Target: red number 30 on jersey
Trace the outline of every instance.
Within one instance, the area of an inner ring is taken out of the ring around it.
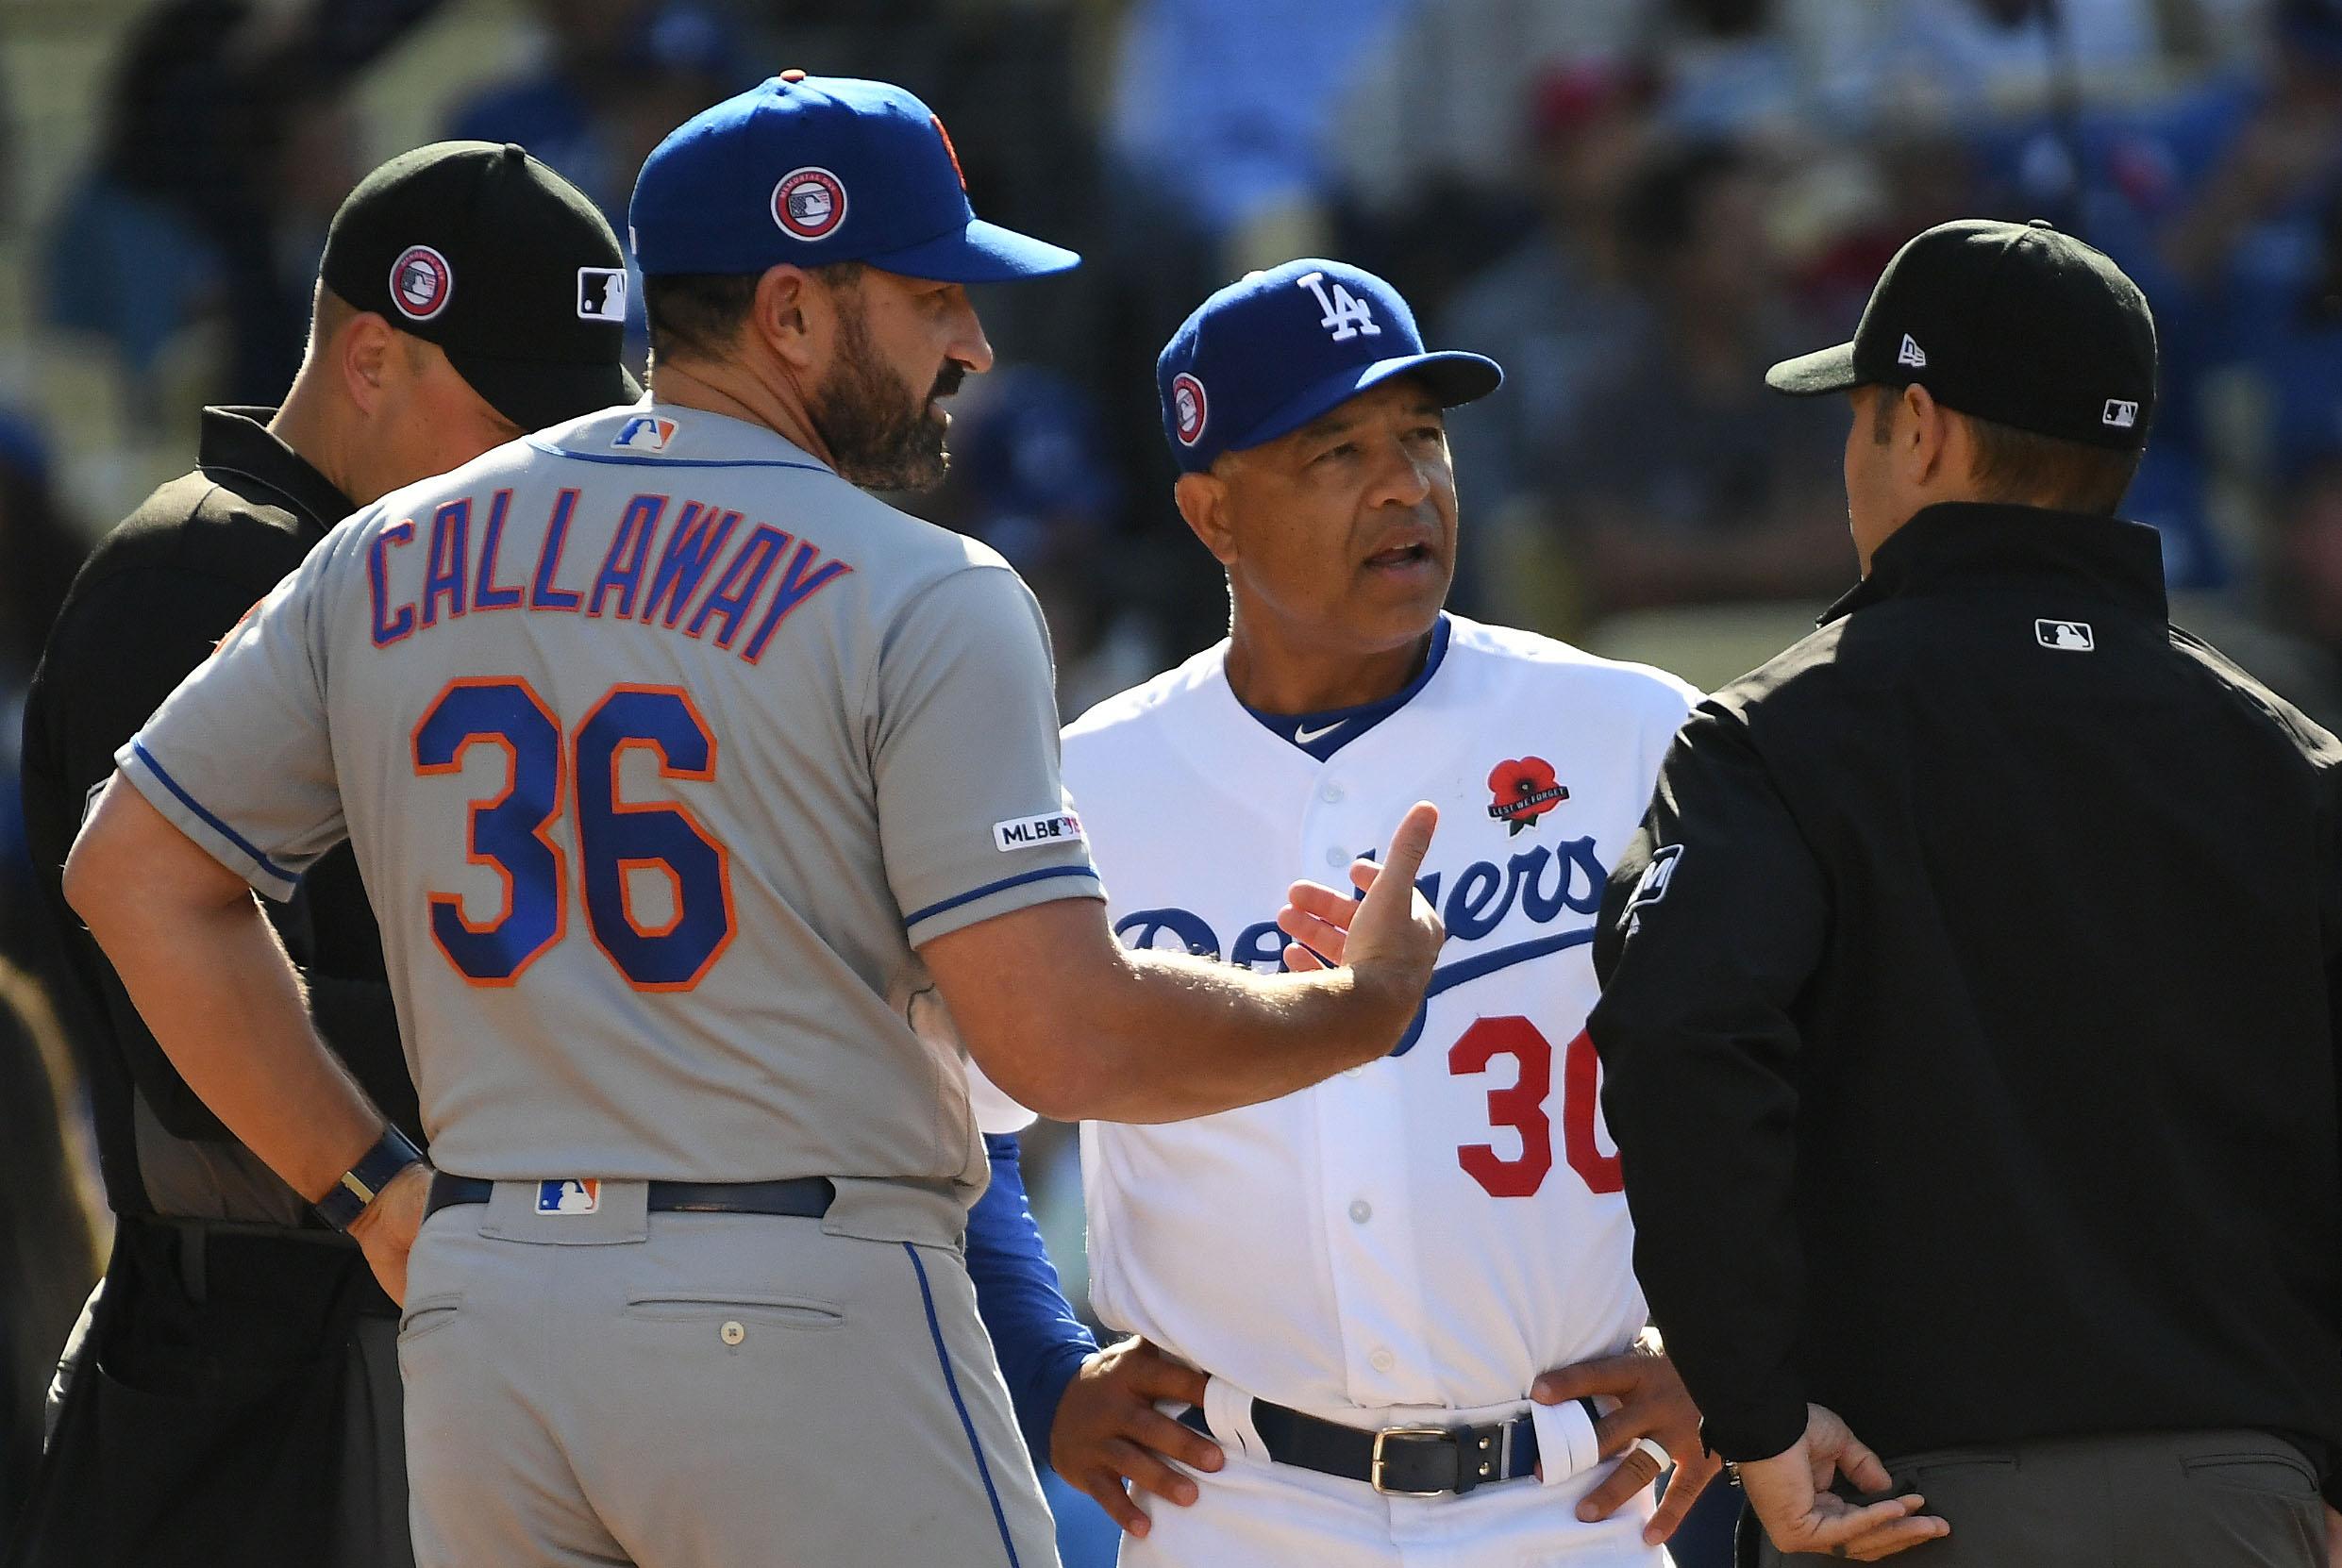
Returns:
[[[1528,1197],[1539,1191],[1553,1165],[1551,1123],[1544,1106],[1552,1089],[1553,1046],[1528,1018],[1514,1015],[1478,1019],[1450,1048],[1447,1060],[1451,1076],[1486,1073],[1497,1057],[1511,1057],[1519,1068],[1512,1086],[1487,1091],[1490,1124],[1517,1131],[1523,1147],[1518,1157],[1503,1158],[1488,1143],[1459,1146],[1460,1165],[1494,1197]],[[1618,1157],[1600,1153],[1596,1137],[1598,1061],[1588,1034],[1581,1030],[1565,1048],[1564,1066],[1563,1129],[1564,1157],[1593,1193],[1605,1194],[1622,1191]]]

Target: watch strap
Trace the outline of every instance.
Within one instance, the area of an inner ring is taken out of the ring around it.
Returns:
[[[336,1229],[345,1231],[368,1209],[383,1187],[403,1170],[424,1159],[421,1152],[395,1126],[386,1126],[381,1137],[352,1168],[343,1174],[335,1186],[312,1205],[316,1211]]]

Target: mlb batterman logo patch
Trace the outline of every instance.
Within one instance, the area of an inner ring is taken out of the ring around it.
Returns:
[[[627,316],[627,275],[623,268],[581,267],[577,271],[577,313],[579,320],[622,324]]]
[[[825,168],[806,166],[788,173],[777,183],[772,195],[772,214],[778,226],[799,240],[817,241],[828,237],[842,225],[847,207],[846,192],[838,177]]]
[[[611,444],[614,448],[654,452],[663,451],[678,427],[676,420],[649,415],[635,415],[629,417],[621,426]]]
[[[587,1214],[598,1210],[600,1180],[596,1178],[570,1178],[540,1181],[535,1211],[544,1214]]]
[[[1177,435],[1181,444],[1192,447],[1201,439],[1208,417],[1208,406],[1204,387],[1196,377],[1187,373],[1181,373],[1173,379],[1172,392]]]
[[[413,245],[400,255],[391,271],[390,291],[393,306],[409,319],[420,322],[436,318],[446,307],[452,295],[452,269],[443,255],[427,245]]]
[[[1510,836],[1535,826],[1535,819],[1569,798],[1569,790],[1558,783],[1553,766],[1540,758],[1531,757],[1498,762],[1487,779],[1494,798],[1487,811],[1491,819],[1508,822]]]

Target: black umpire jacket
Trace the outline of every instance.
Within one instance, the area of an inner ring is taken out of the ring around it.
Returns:
[[[268,409],[205,409],[197,470],[163,485],[101,543],[80,572],[53,628],[25,707],[24,808],[42,887],[96,1031],[80,1042],[109,1199],[121,1220],[93,1330],[8,1563],[84,1568],[409,1562],[395,1388],[385,1356],[358,1350],[356,1321],[395,1315],[359,1252],[230,1137],[168,1063],[100,949],[62,899],[61,869],[92,792],[113,774],[113,755],[192,668],[353,508],[332,483],[264,428]],[[378,1105],[420,1143],[415,1093],[403,1057],[376,922],[347,844],[317,862],[293,902],[265,905],[304,976],[318,1029]]]
[[[264,428],[269,409],[205,409],[197,470],[161,486],[100,544],[81,570],[51,632],[26,701],[24,742],[25,806],[31,852],[73,970],[102,1034],[86,1061],[109,1204],[118,1213],[204,1212],[212,1208],[151,1193],[141,1167],[141,1142],[155,1154],[158,1129],[170,1139],[203,1143],[230,1143],[229,1135],[172,1069],[87,929],[63,902],[60,873],[92,792],[114,773],[113,755],[240,619],[354,508],[329,481]],[[374,916],[347,845],[341,845],[308,875],[299,896],[269,909],[308,983],[319,1029],[388,1114],[417,1137],[416,1097],[402,1056]],[[262,1203],[252,1212],[227,1193],[220,1218],[306,1218],[306,1205]],[[140,1101],[152,1120],[142,1141]]]
[[[2009,506],[1931,507],[1880,546],[1870,574],[1798,644],[1700,705],[1665,760],[1650,815],[1610,883],[1594,955],[1605,990],[1590,1022],[1637,1235],[1636,1269],[1717,1452],[1736,1460],[1778,1454],[1800,1435],[1808,1399],[1833,1409],[1883,1455],[2062,1435],[2251,1426],[2298,1443],[2342,1499],[2342,1093],[2335,985],[2342,976],[2342,744],[2189,633],[2167,626],[2157,535],[2134,524]]]

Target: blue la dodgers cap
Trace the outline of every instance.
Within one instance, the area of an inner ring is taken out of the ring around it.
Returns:
[[[648,157],[637,179],[629,209],[629,242],[644,275],[755,275],[779,263],[811,267],[856,259],[902,275],[969,284],[1062,272],[1079,264],[1079,254],[975,218],[955,150],[939,117],[914,95],[892,84],[789,71],[700,112],[670,134]]]
[[[1159,356],[1156,376],[1165,436],[1182,472],[1205,471],[1222,453],[1263,444],[1306,425],[1347,399],[1397,375],[1416,375],[1447,408],[1482,398],[1502,385],[1503,372],[1491,358],[1459,351],[1426,352],[1412,311],[1395,287],[1363,269],[1334,260],[1304,258],[1249,275],[1213,293],[1186,319]]]

